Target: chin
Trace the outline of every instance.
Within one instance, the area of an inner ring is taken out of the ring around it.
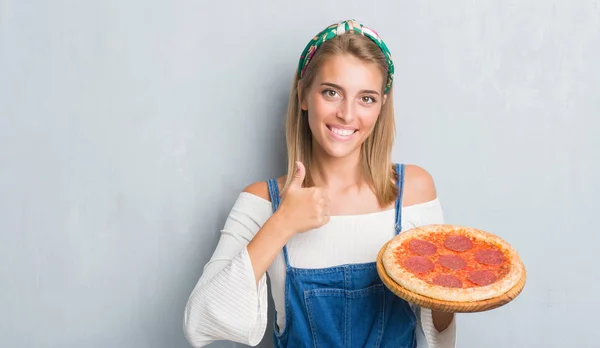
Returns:
[[[321,151],[326,155],[333,158],[342,158],[354,155],[360,151],[362,142],[357,141],[349,142],[339,142],[334,140],[328,139],[325,135],[324,139],[322,138],[317,141]]]
[[[330,157],[335,158],[343,158],[348,157],[356,153],[359,149],[340,150],[332,149],[327,149],[323,151]]]

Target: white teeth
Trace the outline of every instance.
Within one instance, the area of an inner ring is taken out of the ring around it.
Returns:
[[[339,129],[331,127],[331,131],[339,135],[343,136],[347,136],[351,135],[356,131],[354,130],[349,130]]]

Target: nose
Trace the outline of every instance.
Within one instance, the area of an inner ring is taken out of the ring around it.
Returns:
[[[351,101],[348,99],[344,99],[344,100],[340,102],[338,108],[336,117],[342,120],[346,123],[348,123],[352,122],[355,116],[354,115],[353,105]]]

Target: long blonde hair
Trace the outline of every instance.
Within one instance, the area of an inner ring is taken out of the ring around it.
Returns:
[[[284,188],[290,183],[296,168],[295,161],[301,161],[307,169],[304,183],[306,187],[314,186],[310,171],[312,148],[312,135],[308,122],[307,112],[301,109],[299,95],[306,95],[305,91],[310,87],[317,73],[327,58],[340,54],[350,54],[366,62],[376,63],[384,77],[381,90],[384,91],[388,69],[386,58],[380,48],[368,38],[362,35],[348,32],[325,42],[318,48],[305,71],[302,80],[296,75],[293,81],[288,103],[286,125],[286,137],[288,164],[287,177]],[[381,206],[387,206],[395,200],[397,195],[397,189],[394,181],[395,171],[391,164],[391,154],[395,133],[395,126],[393,104],[393,85],[388,93],[372,132],[361,146],[361,167],[364,177],[375,193]]]

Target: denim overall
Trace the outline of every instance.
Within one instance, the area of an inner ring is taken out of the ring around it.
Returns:
[[[286,245],[283,250],[286,267],[285,292],[285,303],[286,323],[284,331],[280,333],[275,320],[274,342],[276,347],[387,347],[416,348],[415,328],[416,318],[408,303],[390,292],[383,284],[378,275],[375,262],[356,264],[347,264],[328,268],[310,269],[296,268],[290,265]],[[395,235],[401,231],[401,214],[404,177],[404,165],[396,164],[398,194],[395,207]],[[276,179],[268,179],[268,185],[273,211],[277,210],[280,202],[279,191]]]

